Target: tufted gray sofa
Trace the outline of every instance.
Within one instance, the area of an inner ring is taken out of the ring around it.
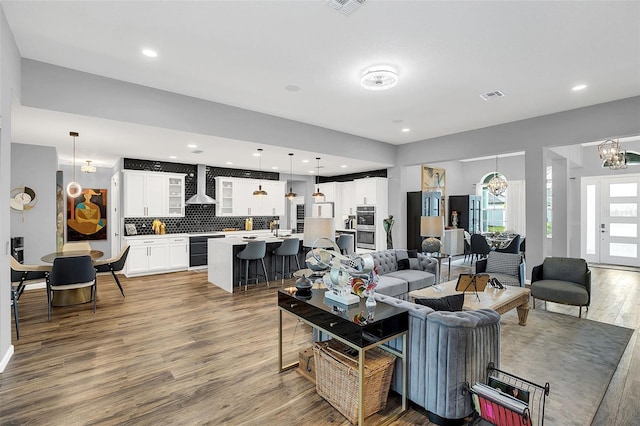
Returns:
[[[409,292],[433,285],[439,281],[438,262],[434,259],[418,253],[418,269],[411,269],[399,270],[396,255],[396,250],[390,249],[391,250],[379,251],[370,253],[378,270],[379,276],[378,284],[375,291],[377,293],[403,300],[409,300]]]
[[[447,312],[437,312],[428,307],[379,294],[375,294],[378,301],[406,308],[409,313],[409,329],[407,339],[407,381],[408,399],[427,410],[430,421],[437,424],[453,424],[472,413],[471,399],[468,394],[463,397],[462,390],[464,382],[471,384],[486,381],[486,368],[489,362],[493,362],[498,369],[500,364],[500,315],[492,310],[483,309],[475,311]],[[401,393],[402,362],[397,359],[391,388]],[[389,342],[390,346],[402,352],[402,342],[400,338]]]

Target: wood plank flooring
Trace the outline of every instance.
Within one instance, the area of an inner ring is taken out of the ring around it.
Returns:
[[[0,379],[0,424],[185,424],[285,424],[289,425],[326,424],[349,425],[348,421],[316,393],[313,385],[293,370],[281,374],[277,373],[277,323],[276,292],[282,282],[271,282],[270,289],[261,284],[245,293],[231,295],[207,283],[206,272],[183,272],[130,279],[121,277],[127,298],[122,298],[111,276],[100,276],[97,314],[93,314],[90,304],[54,309],[51,323],[47,321],[46,296],[43,290],[26,291],[20,301],[21,339],[15,342],[15,354]],[[640,329],[640,273],[593,268],[593,302],[586,318]],[[635,331],[593,424],[630,425],[640,417],[637,396],[640,391],[640,349]],[[311,345],[310,328],[285,314],[285,363],[296,361],[298,350]],[[398,412],[399,398],[393,395],[385,411],[368,419],[368,424],[429,425],[425,412],[416,406],[391,422],[383,416]],[[577,308],[550,304],[547,309],[577,316]],[[452,276],[469,271],[469,265],[453,265]]]

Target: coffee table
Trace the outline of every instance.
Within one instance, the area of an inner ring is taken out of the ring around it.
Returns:
[[[527,288],[512,286],[505,286],[505,289],[498,289],[487,286],[483,292],[478,292],[478,297],[472,292],[466,292],[464,300],[463,310],[493,309],[501,315],[516,307],[519,320],[519,325],[525,326],[527,321],[528,313],[530,308],[529,303],[530,290]],[[462,293],[455,290],[457,280],[453,280],[441,284],[428,287],[418,290],[410,292],[409,295],[412,301],[418,298],[439,298],[450,295]]]

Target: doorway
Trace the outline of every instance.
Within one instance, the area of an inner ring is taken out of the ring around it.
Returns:
[[[587,262],[640,267],[640,259],[638,255],[638,230],[640,226],[640,217],[637,212],[640,204],[640,175],[634,174],[614,177],[591,177],[582,179],[581,188],[581,225],[583,237],[581,251],[582,256]]]

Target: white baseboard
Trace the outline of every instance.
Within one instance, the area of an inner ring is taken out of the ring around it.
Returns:
[[[10,344],[9,348],[5,354],[0,362],[0,373],[2,373],[8,364],[14,352],[14,346]]]
[[[25,285],[25,290],[44,289],[46,289],[46,282],[44,281],[40,282],[36,282],[30,283]]]

